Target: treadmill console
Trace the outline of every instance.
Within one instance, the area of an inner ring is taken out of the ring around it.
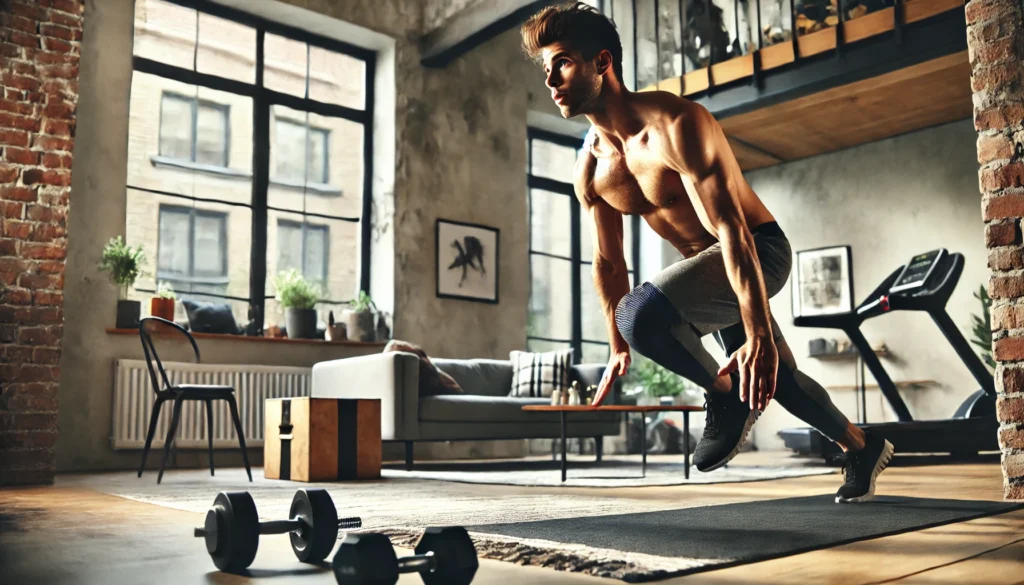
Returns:
[[[947,253],[944,247],[914,256],[904,267],[889,290],[889,294],[917,289],[923,287],[935,270],[939,263]]]

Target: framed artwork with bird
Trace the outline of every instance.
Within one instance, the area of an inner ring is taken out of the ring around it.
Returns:
[[[498,304],[498,292],[499,274],[498,265],[499,229],[473,223],[437,218],[435,236],[437,297],[450,298]]]

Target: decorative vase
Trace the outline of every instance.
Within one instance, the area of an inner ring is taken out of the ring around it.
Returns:
[[[174,320],[175,304],[175,299],[159,297],[153,297],[151,300],[151,315],[157,317],[172,321]]]
[[[288,339],[314,339],[317,334],[317,317],[316,310],[312,308],[305,309],[295,308],[286,308],[286,326]]]
[[[140,301],[134,300],[119,300],[117,304],[116,322],[115,327],[118,329],[131,329],[138,328],[140,319],[141,305]]]
[[[376,332],[375,330],[374,315],[372,311],[348,311],[346,317],[348,338],[355,341],[370,342],[374,341]]]

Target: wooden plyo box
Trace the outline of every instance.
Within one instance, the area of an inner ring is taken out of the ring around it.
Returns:
[[[335,399],[302,397],[265,400],[264,472],[266,479],[281,479],[306,482],[369,479],[381,478],[382,448],[380,426],[381,407],[379,399]]]

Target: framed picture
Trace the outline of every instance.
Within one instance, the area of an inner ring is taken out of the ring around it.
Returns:
[[[499,272],[498,268],[499,232],[497,228],[451,220],[437,219],[435,232],[437,297],[450,298],[498,304]]]
[[[794,267],[792,284],[794,317],[836,314],[853,310],[852,253],[849,245],[797,251]]]

